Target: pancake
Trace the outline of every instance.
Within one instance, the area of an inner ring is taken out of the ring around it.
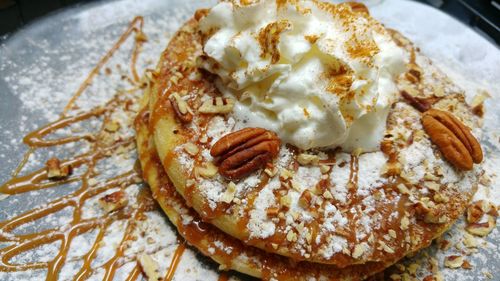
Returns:
[[[197,31],[198,19],[191,19],[176,34],[162,55],[157,70],[151,74],[151,93],[149,101],[149,127],[159,159],[168,177],[177,191],[202,219],[244,244],[299,261],[330,264],[344,269],[359,263],[361,268],[373,264],[389,264],[430,244],[432,240],[448,229],[463,212],[475,191],[481,170],[478,164],[468,171],[458,170],[432,141],[421,124],[421,107],[430,107],[451,113],[477,135],[479,131],[478,120],[465,101],[462,91],[415,49],[410,42],[396,32],[390,32],[397,43],[405,49],[409,71],[400,77],[398,84],[403,97],[391,107],[383,140],[378,151],[371,152],[355,151],[350,154],[337,150],[316,150],[302,151],[282,142],[279,153],[265,169],[259,169],[239,180],[230,180],[213,169],[217,162],[209,151],[222,137],[246,127],[245,123],[237,119],[229,112],[214,114],[198,112],[204,102],[222,96],[217,89],[215,76],[198,69],[196,61],[202,54],[203,37]],[[174,95],[188,103],[188,114],[179,115],[179,108],[171,101]],[[344,10],[350,8],[352,15],[373,21],[364,9],[351,9],[349,4],[342,4]],[[237,270],[256,276],[250,269],[233,267]],[[335,10],[334,4],[322,4]],[[180,219],[170,219],[175,223]]]
[[[246,245],[210,224],[203,222],[200,216],[190,208],[176,190],[165,171],[157,154],[149,124],[150,113],[145,103],[135,121],[137,149],[139,158],[143,172],[143,177],[151,189],[153,197],[159,204],[169,219],[175,226],[183,238],[192,246],[219,264],[221,269],[228,270],[233,270],[266,280],[274,278],[278,280],[310,280],[310,278],[317,278],[317,280],[362,280],[379,272],[393,264],[394,261],[380,262],[349,266],[341,269],[333,265],[326,265],[307,262],[299,262]],[[149,97],[146,92],[143,101],[147,101]]]

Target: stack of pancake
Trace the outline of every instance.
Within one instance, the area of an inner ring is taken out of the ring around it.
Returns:
[[[258,278],[274,280],[362,280],[382,271],[404,257],[426,247],[450,227],[464,211],[475,191],[481,170],[479,163],[482,157],[480,148],[472,133],[479,135],[479,120],[465,101],[462,91],[400,34],[392,30],[384,30],[405,53],[407,70],[395,80],[401,96],[390,108],[385,127],[385,132],[378,149],[371,151],[357,150],[346,152],[341,149],[301,149],[281,140],[277,133],[264,128],[248,127],[245,122],[233,115],[233,109],[240,101],[221,94],[219,76],[200,67],[207,60],[202,46],[211,35],[200,31],[199,24],[210,11],[202,9],[179,29],[161,56],[157,69],[146,73],[148,85],[145,91],[141,111],[136,120],[137,144],[144,177],[163,210],[188,243],[219,264],[222,270],[235,270]],[[363,5],[346,3],[337,5],[313,2],[319,7],[333,13],[347,13],[351,19],[374,21]]]

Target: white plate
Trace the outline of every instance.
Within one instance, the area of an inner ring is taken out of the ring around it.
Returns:
[[[142,15],[145,19],[144,31],[150,39],[139,59],[139,73],[147,67],[154,67],[157,59],[172,34],[197,8],[210,6],[214,1],[184,1],[180,0],[158,1],[121,0],[117,1],[103,1],[63,10],[35,22],[6,38],[0,46],[0,143],[0,182],[7,181],[26,150],[21,141],[23,136],[34,129],[56,119],[68,100],[99,59],[113,44],[135,15]],[[489,172],[499,170],[500,128],[500,52],[496,47],[464,25],[437,10],[414,2],[397,0],[384,0],[381,4],[371,8],[371,13],[389,27],[397,29],[417,44],[422,51],[442,67],[464,88],[469,99],[480,89],[488,90],[493,97],[486,104],[485,136],[483,142],[486,148],[486,165]],[[487,239],[487,248],[467,258],[475,266],[472,271],[442,269],[446,280],[476,280],[485,279],[483,271],[488,271],[498,279],[500,275],[500,237],[498,227]],[[11,196],[0,200],[0,222],[56,199],[68,192],[59,188]],[[215,266],[194,251],[188,250],[184,255],[176,275],[176,280],[217,280],[218,276]],[[165,271],[176,245],[175,233],[161,213],[157,212],[151,221],[161,225],[165,239],[154,246],[161,249],[165,262],[161,264],[161,270]],[[89,106],[101,103],[122,84],[117,80],[95,84]],[[52,150],[42,150],[29,160],[26,171],[42,167],[50,153],[60,156],[68,152],[63,148]],[[15,274],[0,273],[0,280],[31,280],[44,277],[44,271]],[[67,218],[68,214],[58,214],[53,220],[27,226],[21,231],[33,233]],[[498,205],[500,201],[500,179],[493,177],[493,188],[487,196],[484,189],[479,196],[488,197]],[[57,252],[57,247],[48,247],[30,255],[31,259],[42,259]],[[131,52],[126,51],[117,55],[113,63],[127,64]],[[434,247],[428,250],[442,262],[443,257],[453,252],[437,253]],[[460,233],[455,229],[449,234],[450,239],[460,239]],[[99,280],[103,277],[97,273],[91,279]],[[65,268],[67,276],[72,276],[70,269]],[[0,242],[0,248],[9,244]]]

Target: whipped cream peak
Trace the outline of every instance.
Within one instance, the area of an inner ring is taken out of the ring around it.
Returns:
[[[397,99],[396,78],[405,71],[405,56],[403,50],[397,46],[382,25],[363,12],[354,11],[349,4],[334,4],[301,0],[256,1],[232,1],[218,3],[200,22],[199,28],[206,38],[203,48],[204,55],[200,66],[218,76],[217,86],[222,93],[236,99],[234,116],[249,126],[266,128],[277,133],[283,141],[302,149],[341,147],[345,152],[360,148],[367,151],[376,150],[385,132],[386,119],[391,106]]]

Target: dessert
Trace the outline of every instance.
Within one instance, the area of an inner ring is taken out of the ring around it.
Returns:
[[[373,262],[361,265],[353,265],[341,269],[333,265],[328,265],[306,262],[299,262],[246,245],[237,239],[225,233],[211,224],[205,223],[197,213],[190,208],[176,190],[166,174],[156,151],[149,126],[149,115],[146,104],[135,122],[135,126],[137,133],[137,148],[143,171],[143,177],[149,184],[152,191],[152,195],[187,242],[202,253],[220,264],[220,270],[233,270],[266,280],[274,279],[283,280],[305,280],[312,278],[331,280],[362,280],[378,272],[391,265],[395,261],[379,262]],[[149,98],[146,93],[145,100]]]
[[[377,272],[407,255],[427,246],[449,228],[464,211],[476,189],[481,170],[482,152],[476,137],[480,133],[479,120],[455,85],[399,33],[385,28],[371,17],[364,6],[356,3],[332,4],[314,1],[224,1],[209,10],[201,10],[178,31],[161,57],[157,69],[148,73],[149,83],[143,111],[137,118],[138,146],[145,177],[164,210],[188,241],[226,268],[233,269],[267,279],[306,278],[310,276],[360,280]],[[245,251],[271,256],[277,265],[268,271],[251,270],[248,262],[226,257],[207,246],[210,235],[205,233],[192,240],[183,228],[192,225],[192,219],[204,221],[211,234],[232,241]],[[308,266],[286,266],[292,260]],[[291,275],[280,275],[284,267]]]
[[[50,99],[41,117],[56,120],[31,132],[18,128],[27,135],[23,140],[28,150],[10,178],[0,186],[1,223],[0,280],[63,279],[133,280],[144,278],[148,280],[219,280],[248,279],[227,269],[270,280],[449,280],[477,274],[493,279],[497,257],[493,241],[498,240],[497,216],[498,194],[487,186],[495,186],[498,149],[494,114],[482,106],[488,95],[483,89],[472,100],[472,89],[462,90],[451,82],[405,38],[372,20],[364,6],[351,3],[337,6],[305,1],[256,1],[241,3],[232,1],[209,10],[201,10],[175,35],[155,71],[149,70],[141,77],[143,70],[150,69],[177,28],[170,15],[160,14],[161,21],[136,17],[112,46],[97,34],[83,35],[76,45],[94,49],[84,58],[71,60],[71,65],[84,65],[110,47],[83,80],[79,66],[59,73],[54,80],[44,62],[58,61],[67,40],[59,42],[34,36],[33,43],[52,54],[39,57],[34,66],[24,54],[28,48],[0,50],[9,63],[28,61],[6,71],[4,59],[0,66],[7,75],[4,80],[24,102],[22,106],[36,111]],[[177,178],[204,184],[195,189],[175,187],[168,174],[173,166],[159,157],[155,137],[169,118],[183,138],[170,137],[164,141],[179,141],[166,153],[184,165],[194,158],[193,168]],[[268,238],[245,239],[244,234],[257,233],[255,226],[273,226],[275,232]],[[207,183],[222,186],[213,211],[203,192],[212,190]],[[343,237],[347,245],[327,260],[319,247],[330,248]],[[209,124],[235,124],[211,138],[201,117]],[[345,34],[368,40],[378,37],[374,44],[355,44]],[[19,138],[4,130],[14,138],[3,143],[2,149],[18,147]],[[345,44],[352,50],[366,45],[375,52],[352,51],[360,57],[351,58]],[[68,84],[63,92],[56,86],[67,80],[83,82],[78,86]],[[325,38],[333,38],[338,48],[325,50]],[[485,161],[477,139],[484,131]],[[211,40],[222,36],[219,31],[237,45]],[[479,181],[479,188],[472,203],[466,201]],[[272,205],[259,212],[266,195]],[[441,236],[462,211],[463,218]],[[321,240],[332,230],[339,239]],[[233,56],[245,49],[255,57]],[[269,183],[279,181],[280,187],[269,192]],[[418,251],[439,235],[433,247]],[[320,242],[308,235],[312,225]],[[355,85],[365,84],[366,91],[355,91]],[[103,33],[115,36],[107,23]],[[321,15],[324,10],[345,18]],[[290,157],[287,165],[279,162],[285,155]],[[34,121],[23,115],[21,124]],[[245,26],[230,25],[242,19]],[[369,62],[386,53],[384,60]],[[351,28],[365,22],[363,30]],[[241,42],[233,33],[240,33],[245,42]],[[263,10],[270,12],[265,19],[260,16]],[[267,9],[277,4],[284,10]],[[297,246],[305,246],[304,253],[297,251]],[[192,2],[185,10],[192,14]],[[267,69],[274,73],[264,79]],[[363,74],[372,77],[363,83]],[[465,91],[471,103],[464,102]],[[426,33],[420,26],[416,34]],[[330,230],[326,220],[333,219]]]

